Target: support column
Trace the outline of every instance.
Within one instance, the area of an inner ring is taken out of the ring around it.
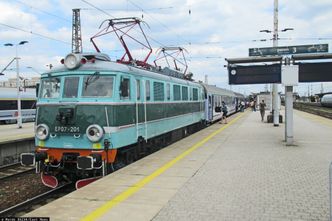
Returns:
[[[285,137],[286,145],[293,145],[293,86],[285,86]]]
[[[278,84],[273,84],[272,96],[273,108],[273,123],[275,127],[279,126],[279,99],[278,95],[279,97],[278,90]]]
[[[278,95],[278,84],[273,84],[272,91],[272,106],[273,122],[274,126],[279,126],[279,109],[278,100],[279,102]],[[277,47],[278,45],[278,0],[274,0],[274,21],[273,40],[273,47]]]

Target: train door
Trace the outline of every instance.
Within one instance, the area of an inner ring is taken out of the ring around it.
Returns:
[[[238,112],[239,104],[239,100],[236,96],[235,101],[235,111]]]
[[[213,115],[213,97],[212,95],[208,95],[208,120],[211,121],[212,121]]]

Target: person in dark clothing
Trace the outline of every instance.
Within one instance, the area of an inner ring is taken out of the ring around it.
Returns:
[[[259,107],[261,116],[261,120],[263,123],[264,119],[265,111],[266,108],[266,104],[263,99],[259,104]]]
[[[220,122],[221,124],[223,120],[225,120],[225,124],[227,124],[227,116],[228,110],[226,105],[224,101],[222,101],[222,105],[221,108],[222,114],[223,112],[222,118]]]
[[[243,102],[242,100],[240,103],[240,111],[243,112],[244,112],[245,104],[244,100]]]

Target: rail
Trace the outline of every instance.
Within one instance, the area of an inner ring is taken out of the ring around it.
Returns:
[[[321,106],[320,103],[314,103],[298,102],[294,102],[294,106],[293,104],[294,109],[295,109],[306,112],[324,117],[331,119],[332,119],[332,108],[324,107]]]
[[[3,166],[0,167],[0,180],[4,180],[10,178],[20,175],[24,173],[27,173],[35,170],[35,168],[23,166],[22,167],[20,163],[15,163],[11,164]]]
[[[53,198],[57,199],[58,198],[62,196],[56,196],[56,194],[64,193],[66,190],[71,189],[72,183],[68,183],[58,187],[54,189],[52,189],[39,195],[25,201],[2,211],[0,211],[0,217],[7,217],[14,216],[18,213],[24,211],[31,211],[31,209],[28,209],[36,205],[40,204],[48,199]]]

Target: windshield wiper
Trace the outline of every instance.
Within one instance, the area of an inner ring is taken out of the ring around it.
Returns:
[[[97,71],[95,72],[91,75],[89,76],[85,82],[85,90],[86,90],[89,84],[94,82],[98,79],[99,79],[100,72]]]

